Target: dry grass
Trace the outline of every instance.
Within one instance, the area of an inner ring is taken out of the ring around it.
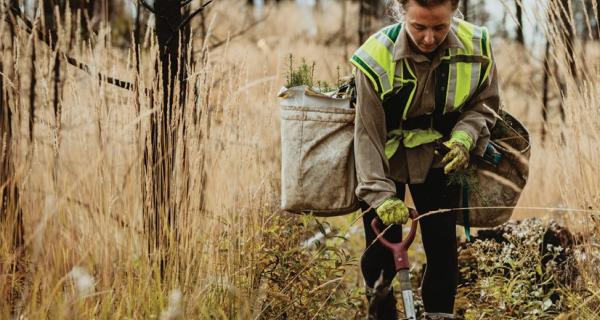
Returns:
[[[347,309],[349,318],[361,312],[359,267],[322,249],[297,251],[299,241],[316,230],[313,222],[300,225],[273,213],[278,204],[279,176],[279,135],[277,91],[285,81],[286,59],[290,53],[317,63],[316,78],[335,82],[338,65],[349,74],[347,59],[356,45],[354,21],[347,21],[347,38],[326,47],[325,43],[341,26],[339,7],[335,2],[315,15],[320,35],[311,39],[301,27],[305,18],[291,3],[273,9],[267,21],[244,36],[210,53],[191,73],[190,82],[199,87],[199,101],[186,100],[186,116],[192,125],[185,139],[189,164],[178,168],[178,175],[189,177],[189,193],[177,193],[180,218],[181,241],[167,267],[167,280],[157,279],[158,266],[148,255],[142,224],[141,170],[140,159],[150,110],[148,97],[141,97],[141,114],[136,114],[134,93],[104,84],[72,67],[63,67],[60,127],[56,125],[52,108],[52,72],[54,52],[37,43],[35,137],[30,141],[27,130],[32,41],[37,41],[22,30],[17,33],[15,51],[3,50],[2,61],[12,68],[1,75],[10,81],[11,103],[15,113],[17,177],[25,219],[26,253],[22,271],[16,277],[1,269],[0,294],[16,288],[22,293],[15,304],[27,319],[56,318],[168,318],[183,314],[182,318],[252,318],[285,314],[286,306],[295,311],[288,318],[328,318],[327,308]],[[563,102],[568,120],[562,125],[552,111],[553,134],[543,146],[539,140],[541,105],[541,63],[532,59],[522,65],[513,63],[519,59],[514,44],[494,39],[505,107],[523,118],[533,131],[532,172],[521,206],[596,208],[600,207],[599,185],[596,164],[600,162],[599,131],[600,76],[598,60],[580,58],[597,51],[597,44],[591,44],[586,54],[576,56],[588,78],[580,83],[566,76],[567,95]],[[104,29],[90,45],[80,42],[70,52],[99,71],[131,81],[136,80],[132,53],[110,46],[109,32]],[[216,2],[207,18],[210,33],[220,37],[236,31],[250,14],[240,2]],[[582,260],[584,293],[574,292],[568,298],[592,319],[598,302],[600,274],[591,262]],[[331,220],[349,240],[328,243],[357,258],[362,249],[360,223],[350,216]],[[152,68],[156,48],[148,41],[143,52],[140,88],[151,88],[155,79]],[[574,226],[579,223],[587,234],[598,234],[599,222],[586,214],[568,215],[558,209],[553,215]],[[17,259],[8,246],[9,227],[0,226],[0,269]],[[275,251],[307,263],[301,266],[289,264],[287,269],[277,269],[269,264]],[[581,245],[588,259],[598,259],[597,241]],[[0,297],[0,316],[7,319],[11,306]],[[328,263],[337,259],[348,264],[340,274]],[[517,216],[547,215],[551,212],[519,210]],[[7,26],[3,23],[0,35],[8,44]],[[356,5],[348,5],[349,16],[356,16]],[[304,277],[290,277],[285,272],[311,275]],[[563,74],[568,62],[558,60]],[[557,53],[564,49],[564,44],[556,43]]]

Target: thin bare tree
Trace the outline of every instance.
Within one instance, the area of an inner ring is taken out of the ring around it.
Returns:
[[[9,97],[10,91],[5,79],[12,77],[11,82],[21,81],[13,78],[17,75],[13,72],[8,72],[11,63],[14,59],[15,33],[14,19],[7,17],[8,26],[11,34],[10,45],[6,45],[6,37],[0,37],[0,54],[3,58],[0,62],[0,188],[0,229],[3,233],[3,240],[9,241],[8,246],[13,255],[14,259],[2,259],[0,266],[5,276],[13,278],[8,283],[10,287],[7,304],[14,307],[20,298],[19,282],[24,264],[22,257],[24,253],[24,232],[23,213],[19,201],[19,188],[16,173],[16,165],[13,145],[15,133],[13,114],[15,106],[11,104]],[[0,7],[2,15],[6,14],[8,6],[17,4],[12,0],[8,2],[2,1]],[[8,65],[3,60],[9,56]]]
[[[543,121],[541,129],[541,136],[542,142],[544,142],[547,134],[548,117],[549,101],[549,84],[551,76],[550,63],[550,43],[547,39],[545,46],[544,60],[543,67],[543,83],[542,110],[542,119]]]
[[[516,17],[517,23],[515,31],[516,35],[516,41],[520,44],[524,46],[525,45],[524,40],[523,27],[522,29],[523,24],[523,20],[522,13],[523,15],[522,9],[522,5],[519,0],[515,0],[516,13]]]
[[[364,43],[367,39],[374,31],[374,25],[378,18],[377,14],[382,11],[382,1],[378,0],[359,0],[359,12],[358,35],[360,44]]]
[[[148,249],[150,254],[159,258],[161,279],[165,277],[166,252],[172,252],[179,236],[177,227],[178,215],[173,189],[175,181],[174,177],[177,151],[177,135],[183,123],[184,119],[187,85],[188,45],[190,37],[190,30],[187,26],[193,17],[199,14],[210,2],[203,3],[200,7],[188,14],[182,14],[184,9],[191,1],[156,0],[153,6],[142,0],[139,3],[155,15],[155,29],[159,52],[159,57],[155,64],[156,70],[159,77],[157,83],[161,85],[154,88],[155,92],[160,92],[159,101],[155,101],[151,96],[151,108],[160,110],[151,114],[148,136],[149,141],[146,145],[143,160],[144,175],[142,189],[144,193],[144,216],[145,230],[148,237]]]
[[[578,79],[578,68],[575,53],[575,22],[573,15],[572,7],[568,0],[550,0],[548,3],[548,19],[550,28],[547,31],[547,38],[544,63],[543,100],[542,117],[544,121],[542,128],[542,142],[545,138],[550,108],[550,84],[554,83],[558,90],[558,96],[563,97],[568,94],[564,78],[571,77],[577,81]],[[566,75],[562,75],[558,69],[559,60],[565,60],[569,67]],[[563,103],[558,102],[558,107],[561,120],[564,122],[566,118],[566,114]],[[556,54],[551,54],[552,49],[557,47]]]

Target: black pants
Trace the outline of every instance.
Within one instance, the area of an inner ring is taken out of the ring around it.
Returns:
[[[419,220],[422,240],[427,260],[427,264],[421,290],[425,311],[432,313],[453,313],[458,274],[457,257],[456,224],[456,213],[440,213]],[[408,185],[417,210],[421,214],[434,210],[444,208],[453,208],[459,206],[460,187],[454,185],[448,186],[447,177],[441,169],[431,169],[424,183]],[[375,235],[370,226],[372,219],[377,218],[375,209],[370,209],[363,217],[366,245],[367,249],[364,253],[361,260],[361,267],[366,284],[372,288],[382,269],[387,280],[395,276],[395,268],[392,254],[378,242],[373,243]],[[396,310],[396,302],[392,291],[387,298],[379,304],[378,313],[378,319],[397,319]],[[394,225],[386,231],[384,238],[396,242],[400,241],[402,230],[400,225]],[[405,184],[396,183],[398,199],[404,199],[405,193]],[[361,201],[361,208],[363,212],[369,208],[367,204]]]

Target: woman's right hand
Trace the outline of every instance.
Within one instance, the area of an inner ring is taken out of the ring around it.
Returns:
[[[398,224],[402,224],[406,223],[409,217],[409,210],[405,205],[403,201],[395,197],[390,197],[385,200],[378,208],[377,206],[376,212],[379,217],[385,225]]]

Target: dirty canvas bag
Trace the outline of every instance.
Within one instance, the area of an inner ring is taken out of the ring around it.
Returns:
[[[467,181],[463,183],[462,201],[463,207],[470,207],[469,210],[457,213],[457,223],[465,226],[476,227],[495,227],[509,220],[527,181],[529,170],[530,146],[530,139],[528,130],[521,122],[505,111],[500,111],[499,118],[491,132],[491,137],[483,157],[474,158],[469,171]]]
[[[353,147],[355,110],[350,107],[350,97],[339,97],[335,92],[323,94],[312,90],[305,86],[282,88],[279,94],[281,110],[281,210],[299,214],[313,214],[317,216],[334,216],[352,212],[358,210],[358,200],[355,194],[357,183],[354,160]]]

